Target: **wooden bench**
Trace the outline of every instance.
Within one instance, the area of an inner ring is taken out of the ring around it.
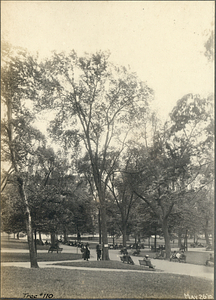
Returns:
[[[142,260],[139,260],[139,264],[145,266],[147,266],[146,261]]]
[[[185,254],[181,254],[179,257],[175,256],[172,254],[170,258],[170,261],[177,262],[181,263],[180,262],[186,263],[186,255]]]
[[[148,269],[151,270],[155,270],[155,265],[154,268],[150,268],[148,264],[147,266],[147,262],[144,260],[139,260],[139,264],[142,266],[143,266]]]
[[[124,263],[126,261],[125,257],[121,256],[120,257],[121,261]]]
[[[131,257],[129,256],[120,256],[121,261],[124,263],[127,262],[125,263],[130,264],[134,265],[134,263]]]
[[[55,252],[59,253],[60,252],[61,253],[63,249],[64,248],[54,247],[51,246],[48,251],[48,253],[52,252],[51,253]]]
[[[140,254],[140,249],[138,249],[134,251],[132,255],[135,255],[133,256],[138,255]]]

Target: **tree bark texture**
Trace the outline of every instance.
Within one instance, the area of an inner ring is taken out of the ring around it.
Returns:
[[[39,232],[39,240],[41,244],[43,243],[41,235],[41,232],[39,230],[38,234]]]
[[[98,219],[98,223],[99,237],[99,244],[103,243],[102,242],[101,226],[101,218],[100,213],[100,209],[99,207]]]
[[[37,232],[35,228],[34,232],[34,236],[35,250],[37,256]]]
[[[169,259],[171,254],[170,238],[168,230],[168,226],[167,219],[164,219],[162,223],[162,228],[164,236],[165,241],[165,245],[166,259]]]
[[[66,243],[68,240],[66,227],[63,232],[64,236],[64,242]]]
[[[208,230],[209,232],[208,227],[208,223],[209,223],[207,219],[206,221],[204,231],[206,243],[208,246],[210,244],[209,237],[209,233]]]
[[[179,231],[178,236],[178,248],[181,248],[182,239],[181,238],[181,233]]]
[[[106,215],[106,211],[105,200],[101,197],[99,196],[100,201],[101,205],[100,208],[101,222],[102,240],[102,260],[109,260],[109,256],[108,241],[107,232]]]
[[[126,229],[126,225],[124,221],[123,223],[123,232],[122,230],[123,238],[123,247],[126,247],[127,235]]]
[[[55,232],[51,232],[51,246],[53,246],[54,247],[56,243],[56,237]]]
[[[22,200],[25,205],[26,213],[26,228],[28,240],[29,250],[30,258],[30,262],[31,268],[37,268],[39,267],[37,261],[37,255],[35,249],[34,241],[33,237],[32,224],[31,216],[29,206],[28,200],[26,194],[25,195],[24,183],[22,178],[18,178],[19,188],[19,192]]]
[[[186,230],[185,235],[185,240],[184,244],[186,252],[188,249],[188,241],[187,240],[188,230]]]
[[[23,179],[19,176],[18,175],[17,179],[20,197],[25,206],[26,214],[26,229],[28,240],[29,251],[30,257],[30,262],[31,268],[38,268],[37,257],[34,243],[32,227],[32,223],[30,210],[27,196],[25,192]],[[12,114],[12,104],[11,99],[10,97],[7,101],[7,108],[8,128],[8,134],[9,142],[12,143],[13,141],[13,135]],[[10,150],[12,166],[16,173],[19,174],[16,162],[15,152],[14,151],[10,146]]]
[[[154,250],[156,253],[157,241],[157,237],[155,232],[154,245]],[[155,231],[156,231],[156,230],[155,229]]]

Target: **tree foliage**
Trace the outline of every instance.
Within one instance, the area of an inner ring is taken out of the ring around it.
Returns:
[[[26,216],[26,228],[28,236],[30,255],[31,267],[38,267],[35,250],[33,242],[32,225],[31,214],[29,204],[29,200],[26,193],[25,187],[28,180],[28,170],[31,166],[31,159],[34,155],[37,148],[40,144],[45,142],[43,135],[37,130],[33,126],[34,115],[31,108],[31,103],[36,99],[41,96],[41,78],[42,74],[40,66],[35,58],[30,55],[25,51],[20,49],[12,49],[15,51],[10,51],[9,45],[4,46],[4,55],[1,72],[1,90],[2,108],[4,111],[1,126],[1,134],[2,138],[1,151],[2,162],[6,162],[6,170],[3,174],[1,185],[1,190],[3,192],[9,180],[13,179],[18,191],[21,201],[25,208]]]
[[[95,187],[100,201],[101,211],[103,245],[107,243],[106,212],[106,205],[105,196],[107,183],[109,176],[114,169],[124,148],[129,132],[138,127],[140,122],[146,117],[148,110],[148,102],[152,97],[152,90],[144,83],[139,81],[136,74],[129,72],[125,67],[116,67],[109,62],[107,53],[99,52],[95,54],[83,57],[79,57],[73,52],[66,56],[64,53],[56,54],[46,62],[45,67],[47,71],[47,79],[55,83],[55,88],[51,97],[45,101],[40,103],[40,106],[50,107],[57,111],[55,120],[51,124],[50,131],[55,140],[61,141],[67,147],[76,149],[79,144],[84,146],[88,154]],[[104,249],[103,254],[103,259],[108,259],[108,249]],[[112,156],[108,155],[108,151]]]
[[[2,175],[3,208],[2,213],[4,230],[8,232],[21,230],[25,220],[28,236],[31,261],[32,266],[37,267],[32,230],[47,232],[75,232],[79,234],[94,231],[96,208],[99,209],[102,231],[103,259],[109,259],[108,250],[104,245],[108,244],[107,231],[113,234],[123,233],[123,244],[126,245],[126,235],[129,231],[139,235],[142,230],[145,237],[152,233],[151,228],[161,227],[165,240],[167,258],[170,253],[170,231],[200,230],[205,233],[207,243],[212,227],[213,138],[213,103],[212,96],[205,98],[191,94],[185,95],[172,110],[169,121],[161,126],[155,114],[150,113],[149,103],[153,97],[153,92],[146,83],[139,80],[137,75],[124,67],[113,65],[109,60],[109,53],[101,52],[80,57],[73,51],[67,55],[63,53],[54,53],[52,57],[42,62],[22,49],[13,49],[5,42],[2,49],[3,54],[1,83],[3,116],[1,126],[2,141],[1,156],[5,165]],[[46,146],[46,138],[34,126],[36,114],[50,109],[54,115],[49,127],[49,133],[55,143],[59,143],[65,156],[58,154]],[[212,57],[212,34],[205,45],[208,59]]]
[[[180,99],[170,115],[170,123],[166,124],[162,130],[157,130],[154,132],[152,145],[148,147],[142,146],[134,152],[133,164],[131,166],[130,179],[135,194],[141,198],[151,209],[160,222],[162,227],[166,245],[166,253],[169,258],[170,246],[168,227],[169,229],[169,219],[175,214],[183,222],[182,215],[185,222],[187,214],[192,214],[192,200],[200,190],[212,182],[212,146],[213,148],[212,107],[211,98],[205,99],[190,94]],[[188,221],[186,226],[189,227]]]

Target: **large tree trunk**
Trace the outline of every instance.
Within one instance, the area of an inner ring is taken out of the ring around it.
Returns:
[[[184,246],[186,252],[188,249],[188,239],[187,241],[188,230],[186,230],[185,235]]]
[[[25,206],[26,214],[26,229],[28,240],[29,249],[30,257],[30,263],[32,268],[37,268],[39,267],[37,263],[37,258],[35,250],[33,236],[32,227],[32,223],[29,205],[27,197],[25,193],[24,184],[24,182],[22,178],[18,176],[17,179],[19,191],[20,196],[22,201]],[[14,142],[13,141],[13,135],[12,114],[12,103],[10,97],[7,101],[7,107],[8,127],[8,135],[10,143]],[[10,148],[11,159],[12,165],[16,173],[18,174],[18,169],[16,163],[15,154],[13,148]]]
[[[51,234],[51,246],[54,247],[55,247],[56,241],[56,235],[54,231],[52,231]]]
[[[64,239],[65,244],[68,240],[67,233],[67,231],[65,227],[63,231]]]
[[[102,188],[101,183],[102,185],[101,175],[99,175],[99,170],[96,166],[95,168],[95,161],[93,158],[92,152],[91,154],[90,152],[94,180],[98,194],[100,206],[99,208],[100,210],[100,221],[102,237],[102,260],[109,260],[108,240],[107,231],[106,212],[106,207],[105,194],[106,184],[104,188]]]
[[[124,221],[123,223],[123,232],[122,230],[123,238],[123,247],[126,247],[127,235],[126,229],[126,225]]]
[[[212,238],[211,243],[209,240],[209,244],[210,242],[213,248],[214,246],[214,232],[212,232]]]
[[[107,231],[106,216],[106,212],[105,199],[99,195],[99,197],[101,205],[100,209],[101,215],[101,222],[102,240],[102,260],[109,260],[108,242]]]
[[[140,243],[141,242],[140,233],[138,233],[138,243]]]
[[[210,244],[209,237],[208,223],[209,223],[207,219],[206,221],[204,231],[206,243],[208,246]]]
[[[18,176],[17,179],[19,191],[20,196],[22,201],[25,206],[26,214],[26,229],[28,240],[29,251],[30,257],[30,264],[32,268],[37,268],[39,267],[37,263],[37,256],[35,251],[33,235],[32,227],[32,223],[29,205],[27,197],[25,191],[24,186],[24,182],[22,178]],[[13,139],[13,134],[12,113],[12,105],[11,98],[7,99],[7,108],[8,128],[8,133],[9,141],[12,145]],[[12,164],[13,167],[16,173],[19,174],[16,162],[15,153],[13,147],[10,147],[11,160]]]
[[[154,250],[156,253],[157,243],[157,236],[155,232],[154,245]]]
[[[35,250],[37,256],[37,233],[35,228],[34,232],[34,236]]]
[[[39,267],[37,261],[37,255],[35,249],[34,240],[33,238],[32,223],[29,205],[27,197],[25,193],[23,179],[19,177],[18,179],[19,187],[19,192],[22,200],[25,205],[26,211],[26,228],[28,240],[29,249],[30,259],[31,268],[37,268]]]
[[[43,244],[42,237],[41,236],[41,232],[39,230],[38,234],[39,232],[39,240],[41,244],[42,246]]]
[[[194,232],[194,244],[196,241],[196,232]]]
[[[81,241],[81,237],[78,226],[77,229],[77,240],[78,242]]]
[[[178,232],[178,248],[181,248],[182,241],[181,236],[181,232]]]
[[[168,226],[167,219],[164,219],[162,223],[162,228],[164,236],[165,241],[165,245],[166,259],[169,259],[171,254],[170,238],[168,230]]]
[[[100,212],[100,208],[99,207],[98,219],[98,223],[99,237],[99,244],[103,243],[102,242],[102,238],[101,227],[101,218],[100,214],[101,216]]]

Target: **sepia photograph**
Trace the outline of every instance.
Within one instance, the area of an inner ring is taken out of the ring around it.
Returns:
[[[3,1],[1,3],[1,290],[0,299],[214,299],[214,123],[215,1]]]

